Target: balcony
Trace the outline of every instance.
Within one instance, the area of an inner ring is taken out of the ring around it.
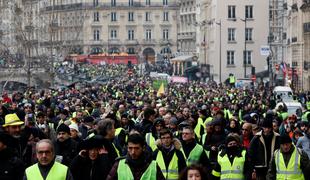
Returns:
[[[181,39],[179,40],[184,39],[195,39],[196,37],[196,33],[194,32],[186,32],[182,33],[178,33],[178,39]]]
[[[118,39],[109,39],[108,41],[109,45],[113,45],[117,46],[122,45],[122,42]]]
[[[160,39],[159,44],[162,46],[172,45],[173,44],[173,40],[171,39]]]
[[[154,39],[143,39],[142,43],[140,44],[147,45],[156,45],[156,40]]]
[[[136,40],[130,40],[126,39],[124,43],[126,44],[124,45],[138,45],[138,43],[139,45],[138,40],[134,39]]]

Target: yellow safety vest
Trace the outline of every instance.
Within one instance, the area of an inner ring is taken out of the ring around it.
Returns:
[[[197,164],[199,161],[201,156],[204,151],[203,147],[197,143],[195,147],[193,148],[188,157],[187,158],[184,151],[182,147],[181,150],[183,154],[185,158],[186,157],[187,165],[188,166],[192,165],[193,164]]]
[[[163,174],[166,179],[167,180],[177,180],[178,178],[178,158],[175,152],[169,164],[168,169],[166,166],[164,160],[163,155],[161,151],[158,151],[157,158],[156,156],[156,161],[158,164]]]
[[[54,163],[47,176],[45,180],[65,180],[67,175],[68,167],[57,162],[54,162]],[[35,164],[29,167],[25,170],[25,175],[26,173],[27,180],[43,180],[43,178],[41,174],[40,170],[38,166],[38,163]]]
[[[235,77],[233,76],[229,76],[229,83],[235,83]]]
[[[201,138],[201,126],[205,127],[204,126],[204,124],[202,118],[198,118],[198,121],[195,127],[194,131],[199,141]]]
[[[242,152],[242,157],[235,157],[232,164],[231,164],[227,154],[226,153],[223,157],[219,155],[222,153],[219,153],[218,158],[218,162],[221,167],[220,178],[221,180],[225,180],[236,179],[241,180],[245,179],[244,176],[243,172],[245,160],[245,156],[246,152],[244,149]]]
[[[287,168],[284,161],[283,154],[278,150],[275,151],[275,161],[277,174],[276,177],[277,180],[304,180],[304,176],[300,168],[300,156],[298,152],[297,153],[297,149],[294,145],[294,150],[288,163]]]
[[[121,127],[117,128],[115,130],[115,136],[118,136],[122,130],[125,130]]]
[[[155,139],[152,134],[153,133],[147,133],[145,139],[146,139],[146,143],[151,147],[152,151],[154,151],[158,148],[157,147],[155,143]]]
[[[123,159],[119,161],[119,163],[117,171],[118,180],[134,180],[134,179],[133,175],[129,166],[125,163],[126,159]],[[157,170],[157,165],[156,161],[153,160],[148,167],[141,177],[140,180],[156,180]]]
[[[310,101],[307,101],[306,104],[307,110],[310,110]]]

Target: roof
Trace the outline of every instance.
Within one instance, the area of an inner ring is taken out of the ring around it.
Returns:
[[[192,61],[193,56],[191,55],[181,55],[183,56],[179,56],[172,59],[169,60],[171,61]]]

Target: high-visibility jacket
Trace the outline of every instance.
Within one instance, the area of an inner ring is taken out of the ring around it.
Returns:
[[[203,152],[204,154],[204,150],[202,146],[197,143],[195,147],[193,148],[188,157],[187,158],[184,151],[182,147],[181,150],[184,155],[184,157],[186,157],[187,165],[187,166],[191,166],[190,165],[198,163],[202,154]]]
[[[48,173],[48,174],[45,180],[66,180],[67,173],[68,169],[68,167],[57,162],[54,162],[53,166],[52,167]],[[41,174],[40,170],[38,166],[38,163],[35,164],[27,168],[25,172],[27,179],[28,180],[43,180],[43,178]]]
[[[302,121],[308,121],[307,117],[310,112],[310,111],[305,112],[302,116]]]
[[[177,180],[179,175],[178,167],[178,158],[175,151],[170,162],[169,163],[168,168],[166,167],[162,152],[160,151],[159,150],[156,159],[156,161],[158,164],[163,174],[166,179],[167,180]]]
[[[245,179],[243,172],[245,160],[245,156],[246,152],[244,149],[242,152],[242,156],[240,157],[235,157],[232,164],[231,163],[229,159],[227,154],[226,153],[223,157],[219,155],[222,153],[219,153],[218,158],[218,162],[221,167],[220,178],[221,180],[230,179],[236,179],[241,180]]]
[[[147,144],[151,147],[152,151],[155,151],[157,147],[155,143],[155,141],[156,141],[151,132],[149,133],[147,133],[145,137],[146,141]]]
[[[229,82],[230,84],[235,83],[236,79],[235,81],[235,76],[229,76]]]
[[[310,101],[307,101],[306,104],[307,110],[310,110]]]
[[[117,171],[118,180],[134,180],[134,179],[133,175],[129,166],[125,163],[126,159],[123,159],[119,161],[119,163]],[[157,170],[157,165],[156,161],[153,160],[145,171],[142,175],[140,179],[141,180],[156,180]]]
[[[197,124],[196,125],[194,129],[194,131],[196,135],[198,140],[202,139],[201,138],[201,131],[203,131],[205,130],[200,127],[203,126],[204,127],[203,119],[202,118],[198,118]]]
[[[275,151],[275,155],[276,173],[277,171],[276,178],[278,180],[304,180],[304,176],[301,169],[300,168],[300,161],[301,157],[295,146],[294,145],[294,150],[286,167],[284,159],[283,156],[283,154],[278,150]]]

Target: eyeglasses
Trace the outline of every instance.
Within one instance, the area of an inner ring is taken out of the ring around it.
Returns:
[[[182,131],[182,135],[189,135],[193,133],[183,132]]]
[[[161,137],[161,139],[171,139],[171,137],[169,136],[165,136],[167,137]]]
[[[242,131],[250,131],[247,129],[242,129]]]

